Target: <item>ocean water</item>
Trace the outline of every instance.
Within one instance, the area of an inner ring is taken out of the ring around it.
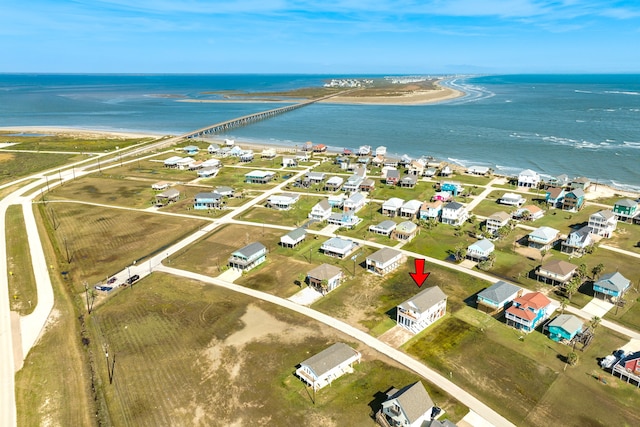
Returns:
[[[430,155],[465,166],[476,165],[490,166],[500,173],[515,174],[528,167],[546,176],[560,175],[583,176],[623,189],[640,191],[640,75],[509,75],[505,76],[472,76],[451,78],[445,83],[468,93],[464,97],[437,104],[418,106],[374,106],[331,104],[316,104],[240,128],[220,136],[255,142],[297,145],[310,141],[334,147],[356,148],[360,145],[386,146],[389,152],[413,156]],[[204,93],[208,91],[235,91],[252,92],[275,91],[321,85],[325,79],[342,76],[227,75],[12,75],[0,75],[0,126],[70,126],[111,130],[137,130],[165,134],[177,134],[236,117],[281,106],[276,103],[202,103],[178,102],[184,99],[219,99],[219,95]]]

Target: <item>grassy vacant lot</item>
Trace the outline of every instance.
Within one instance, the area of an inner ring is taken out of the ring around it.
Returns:
[[[235,423],[243,425],[281,424],[282,419],[291,425],[329,426],[333,425],[374,426],[371,415],[383,392],[391,386],[401,386],[419,379],[415,375],[388,362],[383,357],[364,348],[362,362],[355,366],[355,372],[342,377],[317,393],[315,405],[307,388],[292,374],[299,363],[337,341],[346,342],[357,348],[358,344],[341,334],[306,318],[225,290],[174,277],[154,273],[131,290],[135,298],[116,295],[92,315],[93,351],[100,355],[102,343],[107,342],[111,353],[117,356],[113,385],[108,383],[106,362],[99,367],[101,382],[99,386],[109,409],[111,425],[229,425]],[[445,409],[456,422],[464,415],[466,409],[453,399],[432,386],[425,384],[435,401]]]
[[[21,205],[11,205],[7,210],[5,221],[6,230],[10,230],[6,235],[7,267],[9,273],[8,280],[10,303],[11,310],[16,311],[23,315],[30,314],[38,303],[35,279],[33,273],[32,264]]]
[[[601,210],[601,207],[587,205],[580,212],[569,212],[558,209],[550,209],[545,213],[543,217],[527,224],[534,227],[547,226],[557,229],[563,234],[567,234],[576,228],[579,228],[583,225],[587,225],[588,221],[590,215]]]
[[[163,160],[177,154],[171,153],[165,153],[157,158],[157,160],[140,160],[132,162],[119,164],[115,162],[117,166],[107,169],[103,169],[103,173],[117,177],[139,178],[147,180],[149,186],[155,182],[159,181],[182,182],[192,181],[198,177],[196,171],[182,170],[175,168],[164,168]],[[104,163],[103,166],[111,165],[113,163]],[[94,170],[98,171],[98,167]]]
[[[505,205],[499,204],[496,199],[485,198],[473,209],[472,213],[475,215],[483,216],[487,217],[493,214],[498,212],[503,211],[507,213],[511,213],[514,209],[513,207]]]
[[[0,151],[0,184],[6,183],[31,174],[53,168],[62,166],[66,164],[86,158],[86,156],[67,154],[58,154],[22,152],[8,152]]]
[[[427,263],[425,269],[431,273],[422,289],[418,288],[408,274],[414,271],[413,259],[409,259],[401,268],[383,278],[364,272],[356,281],[343,284],[312,305],[315,309],[345,320],[353,324],[359,324],[372,334],[379,335],[394,325],[389,319],[396,319],[395,309],[398,304],[413,296],[426,287],[439,286],[448,296],[448,311],[456,311],[467,305],[468,298],[489,285],[488,283],[470,276],[441,267]]]
[[[23,368],[16,373],[16,393],[18,420],[18,426],[97,426],[96,409],[91,387],[92,377],[88,362],[89,355],[81,340],[81,323],[78,315],[84,311],[82,300],[73,300],[72,290],[68,282],[64,282],[59,274],[51,274],[54,296],[54,307],[44,332],[38,342],[31,350],[25,360]],[[58,264],[53,246],[45,237],[42,241],[47,262],[52,265]],[[41,236],[46,236],[47,232],[36,210],[36,216]]]
[[[455,227],[444,224],[439,224],[430,230],[421,227],[417,236],[410,242],[406,244],[403,248],[404,249],[442,260],[449,258],[449,252],[462,243],[465,247],[478,240],[470,237],[467,231],[471,230],[474,227],[469,223],[465,223],[458,232]]]
[[[396,197],[406,201],[414,199],[424,201],[430,200],[435,193],[435,190],[432,183],[419,181],[414,188],[403,188],[396,186],[387,185],[381,182],[377,182],[374,190],[369,196],[370,198],[382,200],[388,200],[389,198]]]
[[[154,196],[156,192],[153,191],[149,182],[127,179],[123,177],[99,175],[91,175],[67,182],[62,185],[58,186],[47,193],[47,200],[63,199],[70,200],[76,200],[94,203],[127,207],[136,208],[147,208],[155,201]]]
[[[33,136],[8,136],[6,131],[0,134],[0,142],[19,142],[19,144],[12,146],[11,149],[22,150],[47,151],[64,151],[101,152],[116,149],[116,147],[123,148],[139,143],[152,141],[155,138],[129,138],[119,137],[97,138],[77,137],[65,135]]]
[[[494,177],[477,176],[464,174],[455,174],[448,178],[438,177],[437,180],[442,182],[447,181],[459,182],[466,185],[466,187],[473,186],[484,186],[488,184]]]
[[[53,236],[58,256],[69,273],[70,279],[78,292],[84,289],[81,282],[86,281],[91,285],[120,270],[131,264],[133,260],[140,260],[179,240],[192,232],[206,222],[194,219],[178,218],[143,212],[100,207],[75,203],[43,203],[38,205],[41,215],[46,218],[48,228]]]
[[[605,356],[626,342],[624,338],[609,330],[599,329],[593,342],[584,352],[578,351],[579,361],[577,366],[565,368],[564,359],[571,349],[567,346],[553,342],[538,332],[524,336],[515,330],[492,318],[467,306],[453,315],[448,316],[405,345],[407,351],[423,360],[464,388],[479,396],[490,406],[496,408],[517,425],[528,426],[550,425],[637,425],[640,421],[640,416],[635,409],[640,402],[640,396],[634,387],[607,376],[597,365],[597,358]],[[607,384],[598,381],[599,375],[606,376]]]
[[[242,213],[237,219],[261,223],[282,225],[294,227],[295,226],[300,226],[308,220],[308,215],[314,205],[321,201],[323,197],[307,196],[301,196],[297,202],[288,210],[281,210],[264,207],[266,200]]]
[[[617,247],[622,249],[640,254],[640,226],[636,224],[630,224],[618,222],[616,230],[611,238],[603,241],[605,244]]]

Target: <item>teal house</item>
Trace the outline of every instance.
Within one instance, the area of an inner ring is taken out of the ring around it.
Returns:
[[[638,202],[630,199],[621,199],[614,204],[613,212],[617,216],[618,220],[626,222],[632,222],[633,218],[640,214],[640,212],[638,209]]]
[[[569,314],[561,314],[552,320],[547,327],[550,339],[556,342],[560,342],[564,340],[570,341],[578,334],[582,332],[584,325],[582,321],[576,316]]]
[[[618,300],[630,286],[630,280],[626,278],[618,272],[603,275],[598,281],[594,282],[593,287],[594,293],[596,297],[601,296],[605,299]]]
[[[564,197],[562,203],[562,208],[563,210],[576,212],[582,209],[583,205],[584,207],[585,194],[583,190],[578,188],[567,193]]]

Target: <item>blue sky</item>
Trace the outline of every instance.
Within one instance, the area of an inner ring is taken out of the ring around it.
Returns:
[[[640,2],[605,0],[226,0],[1,0],[0,5],[0,72],[157,73],[310,73],[349,74],[500,73],[563,73],[640,72]]]

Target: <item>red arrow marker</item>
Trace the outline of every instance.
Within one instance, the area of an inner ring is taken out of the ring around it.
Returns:
[[[424,267],[425,259],[415,259],[415,267],[416,273],[409,273],[412,278],[419,288],[421,287],[430,274],[430,272],[424,273]]]

